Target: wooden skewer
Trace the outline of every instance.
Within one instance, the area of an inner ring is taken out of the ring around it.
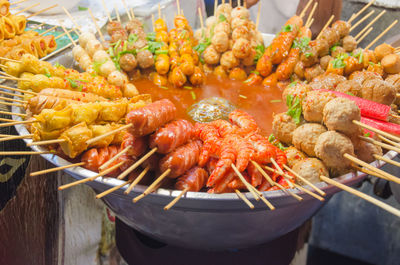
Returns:
[[[256,30],[258,30],[259,23],[260,19],[261,7],[261,1],[259,1],[258,6],[257,14],[256,23]],[[311,3],[312,0],[310,0]]]
[[[400,119],[400,115],[390,114],[389,115],[389,116],[393,116],[392,117]]]
[[[31,30],[35,30],[43,26],[45,23],[43,23],[36,25],[36,26],[31,28]]]
[[[232,169],[234,170],[236,174],[249,191],[258,202],[260,199],[257,193],[252,188],[252,187],[246,180],[234,164],[231,164]]]
[[[129,20],[132,20],[132,18],[128,8],[126,4],[125,0],[122,0],[122,2],[128,16]]]
[[[177,8],[178,15],[181,15],[180,3],[179,0],[176,0]]]
[[[383,176],[387,178],[389,180],[397,183],[400,184],[400,178],[398,178],[384,171],[374,167],[371,165],[361,160],[346,153],[343,156],[347,159],[370,170],[373,172],[377,172],[378,174]]]
[[[101,40],[104,44],[106,42],[104,37],[99,26],[98,25],[96,20],[90,8],[88,8],[88,11],[96,28],[96,29],[99,34]]]
[[[365,49],[369,49],[371,47],[384,35],[393,27],[397,24],[398,20],[396,20],[390,25],[380,34],[369,44],[365,47]]]
[[[155,21],[154,14],[151,14],[152,25],[154,32],[155,30]]]
[[[30,18],[38,15],[51,9],[58,6],[58,4],[56,4],[54,5],[49,7],[36,12],[37,13],[34,13],[28,16],[27,18]]]
[[[378,135],[378,138],[385,142],[397,147],[400,148],[400,143],[398,143],[388,139],[387,138],[382,136],[383,135]]]
[[[299,15],[300,18],[303,18],[306,13],[308,9],[311,5],[313,1],[314,0],[309,0],[308,2]]]
[[[69,168],[73,167],[77,167],[80,166],[85,165],[85,162],[80,162],[78,163],[72,164],[64,166],[48,169],[34,172],[30,173],[30,176],[35,176],[45,174],[52,172],[58,171]]]
[[[38,122],[35,120],[27,120],[25,121],[18,121],[6,123],[0,123],[0,127],[6,127],[22,124],[27,124],[35,122]]]
[[[391,134],[375,128],[366,124],[362,123],[359,121],[353,120],[353,123],[359,126],[369,130],[385,137],[394,141],[400,142],[400,138]]]
[[[64,7],[62,7],[62,8],[66,14],[70,19],[74,25],[76,29],[77,28],[81,33],[83,32],[81,28],[76,21],[72,16],[68,10]],[[105,0],[101,0],[103,1]]]
[[[117,21],[120,22],[121,22],[120,16],[118,10],[117,4],[115,4],[114,7],[116,13]]]
[[[229,4],[232,8],[232,0],[229,0]]]
[[[363,22],[367,19],[373,14],[374,14],[375,11],[373,9],[371,12],[366,15],[358,21],[350,28],[350,32],[360,25]]]
[[[23,107],[26,105],[22,104],[14,103],[2,102],[0,100],[0,104],[8,106],[12,106]]]
[[[97,195],[96,194],[96,199],[99,199],[119,189],[132,182],[132,180],[127,180],[129,181],[126,181],[119,185],[109,189]]]
[[[348,23],[350,23],[361,14],[377,0],[373,0],[370,2],[361,9],[354,15],[348,20]]]
[[[19,0],[21,1],[16,1],[9,4],[12,5],[10,6],[15,5],[28,1],[26,0]]]
[[[375,154],[373,154],[374,158],[378,160],[380,160],[393,165],[399,167],[400,167],[400,163],[396,161],[391,160],[382,156]],[[1,142],[1,137],[0,140]]]
[[[28,155],[45,154],[49,154],[53,152],[47,151],[3,151],[5,152],[0,152],[0,155],[10,156],[13,155]]]
[[[324,176],[320,176],[320,179],[325,182],[331,185],[333,185],[341,189],[359,197],[393,214],[399,217],[400,217],[400,210],[397,209],[378,200],[372,197],[357,190],[347,186],[339,182]]]
[[[359,138],[365,141],[381,147],[390,150],[392,150],[396,152],[400,152],[400,148],[392,146],[393,145],[386,144],[379,141],[377,141],[371,138],[362,136],[359,136]]]
[[[369,23],[355,36],[355,39],[359,38],[365,31],[369,29],[369,27],[370,27],[381,17],[386,13],[386,10],[384,10],[379,14]]]
[[[316,9],[318,5],[318,2],[315,2],[311,11],[305,24],[307,26],[310,22]]]
[[[126,177],[126,176],[140,165],[154,153],[157,151],[157,148],[155,147],[145,155],[137,161],[131,166],[123,172],[116,178],[118,179],[122,179]]]
[[[214,0],[214,18],[216,15],[216,13],[218,0]],[[240,6],[240,0],[238,2],[238,6]]]
[[[72,33],[74,30],[76,33],[76,29],[72,29],[70,30],[61,34],[56,37],[55,36],[55,40],[56,40],[68,34],[67,33],[67,32],[70,33]]]
[[[22,63],[22,61],[16,60],[10,58],[4,57],[0,57],[1,60],[4,60],[18,63]]]
[[[23,100],[13,99],[15,98],[1,97],[0,95],[0,99],[7,101],[11,101],[20,103],[25,104],[29,103],[28,102]]]
[[[13,15],[17,15],[26,11],[39,5],[41,3],[37,3],[35,4],[34,4],[19,11],[13,14]]]
[[[60,20],[60,24],[65,34],[67,35],[71,42],[75,47],[77,46],[75,42],[71,36],[68,31],[63,25]]]
[[[16,135],[5,137],[0,138],[0,142],[13,140],[18,139],[25,139],[30,138],[34,135],[33,134],[29,134],[27,135]]]
[[[0,76],[0,79],[10,80],[17,81],[23,81],[30,82],[30,80],[25,78],[10,77],[8,76]]]
[[[362,42],[361,41],[373,30],[373,27],[370,27],[360,38],[356,40],[357,45],[358,44]]]
[[[368,175],[375,176],[379,178],[381,178],[387,180],[388,180],[387,178],[375,172],[373,172],[365,168],[360,167],[355,165],[351,166],[359,171],[364,173]]]
[[[109,173],[118,168],[123,164],[124,164],[124,161],[121,162],[107,169],[92,177],[83,179],[67,184],[58,187],[58,190],[63,190],[71,187],[80,184],[95,180],[96,178],[101,177]]]
[[[110,14],[104,1],[105,0],[101,0],[103,8],[105,11],[108,18],[109,22],[112,22],[112,19]]]
[[[14,122],[14,120],[13,119],[1,118],[0,117],[0,121],[9,122]]]
[[[326,196],[326,193],[317,187],[312,183],[308,180],[300,175],[289,167],[287,165],[283,165],[284,168],[290,172],[299,179],[303,182],[308,185],[312,188],[317,192],[323,196]]]
[[[323,31],[330,25],[333,20],[335,16],[333,15],[332,15],[324,26],[321,30],[316,39],[319,39],[322,34]]]
[[[89,145],[100,140],[116,133],[129,128],[133,126],[132,124],[128,124],[116,129],[104,134],[91,139],[85,142]]]
[[[42,36],[52,31],[58,27],[59,26],[54,26],[49,29],[45,31],[38,35],[41,36]]]
[[[7,65],[1,64],[0,63],[0,67],[4,69],[7,69],[9,67]]]
[[[12,137],[16,135],[4,134],[0,134],[0,137],[4,137],[7,138],[8,137]]]
[[[199,6],[198,10],[200,22],[202,32],[204,30],[204,26],[202,12],[200,7]]]
[[[248,200],[246,196],[239,191],[240,190],[235,189],[235,192],[241,200],[242,200],[250,207],[248,208],[254,209],[254,205]]]
[[[137,177],[130,185],[125,191],[124,193],[127,194],[129,194],[132,189],[140,182],[147,173],[149,171],[150,167],[151,166],[147,166]]]
[[[121,156],[127,152],[131,147],[132,146],[128,146],[126,147],[112,158],[105,163],[101,166],[99,168],[100,172],[101,171],[107,168],[108,167],[116,160]]]
[[[162,184],[160,183],[171,171],[171,169],[168,169],[154,181],[142,194],[134,198],[133,201],[135,203],[146,196],[147,195],[154,191],[157,188],[158,184]]]
[[[168,210],[176,204],[181,198],[189,189],[190,188],[185,188],[185,189],[181,191],[179,195],[176,197],[169,203],[164,207],[164,210]],[[247,198],[246,199],[247,201]],[[253,207],[254,209],[254,206]]]
[[[135,18],[135,14],[134,13],[133,8],[130,8],[132,18],[134,19]]]
[[[158,18],[161,19],[161,8],[159,3],[158,6]]]
[[[11,115],[13,115],[25,118],[26,117],[28,116],[25,114],[20,113],[16,113],[5,111],[0,111],[0,114]]]
[[[244,8],[247,8],[247,1],[243,1],[243,4]],[[223,2],[225,1],[223,0],[222,0]]]
[[[38,95],[38,93],[32,91],[24,90],[16,88],[6,86],[2,85],[0,85],[0,88],[4,88],[12,91],[23,93],[23,94]],[[3,93],[1,90],[0,93]],[[16,96],[18,96],[17,94]]]
[[[67,141],[64,139],[55,139],[51,140],[39,141],[35,142],[27,143],[27,146],[37,146],[53,144],[61,143]]]
[[[309,29],[311,27],[314,21],[314,18],[312,18],[310,22],[307,26]]]
[[[237,6],[239,6],[240,8],[241,4],[241,0],[238,0],[237,2]],[[219,2],[217,1],[216,1],[217,3]],[[214,15],[215,17],[215,14]]]

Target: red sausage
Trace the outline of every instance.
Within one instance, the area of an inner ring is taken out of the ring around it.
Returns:
[[[181,119],[168,123],[163,127],[158,129],[150,138],[150,148],[158,147],[157,152],[164,154],[171,152],[180,146],[186,143],[193,137],[194,133],[194,127],[189,121]]]
[[[126,123],[134,125],[129,129],[133,135],[137,137],[143,136],[149,134],[153,132],[158,128],[162,126],[166,123],[172,120],[176,117],[176,108],[170,100],[166,99],[162,99],[154,102],[141,108],[136,109],[129,112],[126,117]]]
[[[200,191],[205,185],[207,181],[208,175],[206,171],[203,168],[196,166],[189,170],[182,176],[178,179],[175,185],[175,188],[179,190],[183,190],[187,188],[191,191]]]
[[[168,177],[171,178],[175,178],[181,175],[194,166],[198,163],[198,161],[202,145],[200,140],[190,142],[185,145],[179,147],[174,151],[166,155],[160,162],[160,169],[162,173],[168,169],[172,169]]]
[[[130,132],[126,132],[123,137],[123,140],[121,144],[121,150],[122,150],[129,146],[130,148],[127,152],[126,154],[135,158],[137,158],[143,154],[147,149],[148,145],[147,144],[147,137],[134,137]]]

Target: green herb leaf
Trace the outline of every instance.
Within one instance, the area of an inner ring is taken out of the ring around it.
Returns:
[[[368,132],[363,135],[366,137],[370,137],[371,136],[370,132]]]
[[[289,24],[285,26],[283,26],[281,31],[284,32],[289,32],[293,31],[294,26],[290,24]]]
[[[311,52],[306,52],[305,54],[306,58],[309,58],[310,57],[315,55]]]
[[[93,61],[93,68],[97,74],[100,74],[100,69],[103,64],[108,60],[104,59],[103,61]]]
[[[257,45],[255,48],[256,54],[254,58],[254,63],[257,63],[258,61],[263,55],[265,51],[265,46],[263,45]]]
[[[129,33],[128,39],[129,40],[127,40],[130,45],[131,45],[138,40],[138,38],[137,34],[131,33],[130,35]],[[155,40],[155,37],[154,38]]]
[[[78,6],[78,10],[81,11],[86,11],[89,9],[86,7]]]
[[[347,65],[343,62],[343,60],[338,58],[336,60],[335,58],[332,62],[332,64],[333,68],[337,69],[338,68],[343,68]]]
[[[304,53],[308,50],[310,49],[309,43],[311,39],[307,37],[302,37],[304,38],[295,39],[293,43],[292,48],[296,48],[300,49],[301,52]]]
[[[219,17],[219,22],[222,22],[227,20],[225,16],[222,14],[220,14]]]
[[[249,73],[252,73],[257,75],[261,75],[260,74],[258,71],[254,70]]]
[[[66,78],[66,79],[69,83],[72,88],[77,88],[78,86],[78,84],[76,83],[77,82],[69,78]]]
[[[48,69],[46,68],[44,68],[45,74],[44,75],[49,78],[51,77],[51,75]]]
[[[346,92],[346,94],[353,96],[356,96],[354,94],[350,92]]]
[[[273,134],[270,134],[268,138],[268,141],[272,143],[276,138],[275,137]]]
[[[330,51],[331,49],[331,52],[337,51],[336,50],[338,46],[334,45],[336,46],[331,47]]]
[[[194,91],[191,91],[191,95],[193,100],[196,100],[196,95]]]
[[[156,33],[154,32],[149,32],[148,34],[147,32],[146,39],[146,40],[151,41],[155,41],[156,39]]]
[[[168,50],[157,50],[156,49],[155,54],[168,54]]]
[[[288,105],[288,109],[287,114],[292,117],[296,124],[300,124],[301,120],[302,109],[301,102],[299,97],[295,97],[292,95],[287,95],[286,102],[287,107]]]
[[[288,87],[292,87],[298,84],[299,81],[295,81],[291,82],[288,86]]]

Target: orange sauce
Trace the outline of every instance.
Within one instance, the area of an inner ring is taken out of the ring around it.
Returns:
[[[169,99],[176,105],[178,112],[178,118],[182,118],[191,120],[187,112],[190,106],[202,99],[216,96],[224,98],[228,100],[238,108],[247,112],[255,118],[264,135],[269,135],[272,131],[272,124],[273,114],[277,114],[286,110],[285,102],[281,99],[282,91],[277,87],[267,88],[261,85],[253,86],[248,86],[240,82],[227,79],[223,79],[210,75],[206,79],[205,84],[197,88],[193,87],[187,88],[175,88],[171,86],[161,88],[156,85],[147,79],[138,80],[133,82],[141,94],[142,93],[151,94],[153,101],[165,98]],[[280,102],[274,102],[278,100]]]

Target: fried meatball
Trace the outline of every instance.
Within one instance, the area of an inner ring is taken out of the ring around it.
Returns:
[[[324,70],[322,68],[320,64],[317,64],[313,66],[305,69],[304,74],[305,79],[309,82],[311,82],[314,78],[323,74],[324,74]]]
[[[79,43],[82,48],[85,49],[88,42],[88,41],[93,40],[97,39],[96,38],[96,37],[93,33],[87,32],[83,32],[79,37]]]
[[[239,26],[235,28],[232,33],[232,39],[235,40],[236,40],[240,38],[249,39],[250,35],[248,28],[244,26]]]
[[[231,31],[230,24],[226,21],[222,21],[224,22],[219,22],[214,28],[214,34],[221,32],[223,32],[227,34],[228,35],[229,35]]]
[[[396,74],[400,72],[400,56],[397,54],[388,54],[390,55],[386,55],[381,61],[381,64],[385,72],[389,74]]]
[[[225,69],[222,65],[220,65],[216,67],[215,68],[213,72],[214,75],[221,78],[226,78],[228,77],[227,73]]]
[[[216,50],[213,45],[209,45],[204,51],[203,53],[203,57],[204,61],[208,64],[218,64],[220,59],[220,55]]]
[[[385,43],[378,45],[374,50],[374,52],[375,56],[378,61],[381,61],[386,55],[393,54],[395,49],[390,45]]]
[[[111,36],[111,42],[114,43],[118,42],[119,41],[126,41],[128,38],[127,32],[124,30],[117,30],[116,32],[115,30]]]
[[[124,85],[123,89],[123,93],[124,97],[130,98],[135,96],[139,95],[139,92],[134,84],[130,83],[128,83]]]
[[[122,30],[124,29],[121,23],[121,22],[116,21],[112,21],[107,24],[106,28],[108,35],[112,36],[115,31]]]
[[[232,51],[228,51],[224,53],[223,53],[221,57],[220,62],[221,66],[226,67],[224,68],[230,69],[235,67],[239,65],[239,61],[234,55]]]
[[[382,104],[389,105],[389,106],[393,103],[396,98],[396,91],[394,87],[390,84],[389,83],[382,80],[376,79],[372,79],[364,82],[362,92],[362,98],[374,101]]]
[[[302,160],[307,158],[307,157],[304,153],[293,146],[290,146],[284,150],[284,152],[286,155],[287,159],[287,163],[290,168],[291,168],[298,162]]]
[[[302,61],[298,61],[296,65],[295,64],[294,72],[300,79],[304,79],[305,67],[304,63]]]
[[[321,134],[318,138],[314,150],[317,157],[321,159],[326,166],[330,168],[345,168],[349,167],[351,162],[342,155],[347,154],[354,156],[354,147],[351,141],[348,137],[343,134],[333,131],[328,131]]]
[[[343,47],[346,52],[351,52],[355,49],[357,48],[357,43],[354,37],[350,35],[343,37]]]
[[[332,29],[337,31],[341,39],[349,35],[351,24],[345,21],[339,20],[337,21],[335,21],[331,26]]]
[[[293,143],[292,142],[293,131],[300,125],[296,124],[292,117],[288,115],[284,112],[276,115],[273,118],[272,128],[274,136],[279,140],[284,143],[289,144]]]
[[[374,156],[375,155],[382,155],[382,148],[379,146],[363,141],[358,141],[356,145],[353,143],[355,151],[356,157],[365,162],[370,163],[376,160]]]
[[[249,53],[247,57],[242,60],[243,65],[246,66],[253,66],[255,63],[256,50],[254,48],[250,48],[249,51]]]
[[[248,9],[244,7],[238,6],[234,8],[231,13],[232,18],[240,18],[244,20],[249,20],[250,16],[250,13]]]
[[[206,21],[206,27],[209,28],[210,28],[217,23],[218,19],[214,16],[211,16],[207,18]]]
[[[224,3],[226,4],[221,4],[217,7],[216,12],[217,15],[221,13],[230,13],[232,12],[232,8],[230,4],[228,3]]]
[[[384,80],[388,83],[394,87],[396,91],[396,95],[398,93],[400,93],[400,74],[393,74],[395,75],[390,75]],[[395,104],[400,105],[400,98],[398,97],[396,97]]]
[[[137,57],[136,58],[139,66],[143,69],[150,67],[154,65],[154,61],[153,54],[148,50],[142,50],[137,53]]]
[[[337,30],[332,29],[331,27],[327,27],[327,28],[323,30],[320,36],[321,41],[322,40],[326,40],[330,48],[331,47],[335,44],[340,42],[340,36]]]
[[[316,123],[305,123],[297,128],[293,131],[292,142],[294,146],[298,149],[302,150],[304,152],[309,156],[310,156],[314,157],[315,155],[314,149],[316,141],[320,134],[321,134],[327,131],[325,127],[323,125]]]
[[[342,82],[346,80],[347,79],[343,76],[331,73],[327,73],[329,74],[324,74],[317,77],[313,79],[310,85],[312,88],[313,89],[324,89],[335,90],[337,85]]]
[[[331,51],[331,56],[335,58],[336,58],[341,55],[346,53],[346,51],[343,47],[339,46],[336,46],[332,48]]]
[[[333,58],[332,56],[328,55],[324,56],[320,59],[320,64],[322,69],[325,70],[326,70],[329,64],[329,63]]]
[[[329,51],[330,47],[327,41],[322,39],[320,39],[313,42],[310,42],[310,47],[312,44],[313,49],[319,57],[322,57],[329,54]]]
[[[224,52],[228,49],[229,45],[229,40],[228,35],[224,32],[220,32],[222,31],[215,33],[211,40],[211,43],[214,47],[217,52]]]
[[[336,90],[337,91],[344,93],[351,94],[358,97],[361,97],[361,93],[362,89],[361,85],[357,82],[353,80],[347,80],[343,82],[342,82],[337,85]]]
[[[120,66],[124,71],[129,72],[133,70],[137,66],[137,62],[135,56],[132,54],[128,53],[123,55],[122,55],[119,61]]]
[[[234,29],[241,26],[248,27],[248,23],[249,24],[248,20],[243,19],[239,17],[233,17],[232,20],[231,24],[231,28]]]
[[[233,80],[243,81],[246,80],[247,76],[246,72],[240,67],[234,67],[229,74],[229,78]]]
[[[328,102],[325,106],[323,110],[323,120],[328,129],[338,131],[350,136],[359,133],[359,126],[355,124],[351,121],[355,120],[359,121],[361,119],[361,115],[360,110],[355,102],[346,98],[335,98]]]
[[[329,177],[329,173],[326,167],[322,161],[316,158],[307,158],[305,159],[300,161],[295,164],[292,169],[298,174],[312,183],[316,183],[320,182],[320,176],[322,175],[328,177]],[[305,185],[305,183],[302,183],[301,180],[297,180],[299,183]]]
[[[368,71],[355,71],[357,72],[353,72],[349,77],[349,80],[353,80],[357,82],[362,86],[363,86],[365,81],[372,79],[376,79],[383,80],[383,78],[378,74],[374,72]]]
[[[306,96],[303,100],[302,105],[303,115],[305,120],[311,122],[316,122],[321,123],[323,120],[323,110],[325,106],[328,102],[332,100],[336,97],[333,93],[321,91],[309,91],[311,92],[307,92]]]
[[[283,92],[282,94],[282,98],[285,103],[288,95],[291,95],[295,97],[299,97],[302,101],[303,100],[307,93],[312,90],[310,86],[307,84],[302,83],[298,83],[298,84],[291,86],[287,86]]]
[[[232,51],[236,58],[242,59],[246,58],[249,54],[250,50],[250,43],[247,39],[241,38],[240,38],[234,42],[232,49]]]
[[[317,51],[314,49],[312,48],[303,53],[301,53],[300,57],[300,61],[303,62],[303,63],[305,67],[309,67],[317,63],[319,59]]]

